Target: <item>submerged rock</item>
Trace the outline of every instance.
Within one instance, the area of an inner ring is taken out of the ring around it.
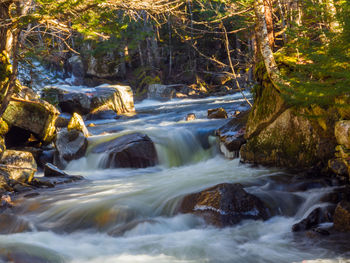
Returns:
[[[196,115],[194,113],[191,113],[187,114],[187,115],[185,119],[187,121],[192,121],[196,119]]]
[[[88,142],[86,138],[83,133],[77,130],[73,130],[69,131],[67,129],[63,129],[59,132],[58,132],[55,144],[57,151],[54,157],[54,162],[58,167],[63,168],[66,166],[69,161],[75,160],[80,158],[84,156],[88,145]]]
[[[334,228],[339,231],[344,232],[349,232],[350,230],[350,202],[344,200],[339,203],[338,204],[335,210],[334,217]]]
[[[94,88],[84,88],[74,89],[68,86],[56,87],[50,87],[43,90],[42,97],[50,101],[55,101],[63,111],[72,114],[76,112],[82,115],[88,114],[102,109],[106,110],[110,109],[119,114],[133,113],[135,111],[133,99],[133,93],[131,87],[123,85],[102,85]]]
[[[190,194],[184,197],[184,198],[180,205],[179,211],[183,213],[192,213],[201,216],[209,223],[221,227],[237,224],[241,221],[246,219],[261,220],[265,220],[269,218],[269,214],[268,210],[262,201],[257,197],[246,192],[241,184],[235,184],[223,183],[204,190],[198,193]]]
[[[11,150],[6,150],[0,160],[0,173],[5,176],[6,180],[14,180],[21,183],[27,183],[31,182],[37,169],[37,165],[35,160],[33,156],[30,152]]]
[[[211,119],[220,119],[224,118],[224,119],[228,118],[228,116],[226,110],[222,108],[217,108],[215,109],[208,109],[208,118]]]
[[[146,135],[139,133],[135,133],[131,134],[127,134],[117,138],[110,141],[105,142],[98,145],[94,148],[92,150],[93,153],[108,153],[108,158],[100,165],[104,168],[129,168],[143,168],[156,165],[158,161],[156,150],[154,144],[150,138]]]
[[[55,121],[59,114],[59,112],[55,107],[48,103],[44,101],[31,101],[19,99],[12,99],[9,104],[4,113],[3,118],[8,124],[11,127],[17,127],[27,131],[34,134],[40,140],[45,143],[50,143],[54,139],[56,130],[55,125]]]

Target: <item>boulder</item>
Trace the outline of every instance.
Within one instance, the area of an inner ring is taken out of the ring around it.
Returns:
[[[10,102],[3,115],[3,118],[10,127],[17,127],[21,129],[25,130],[33,134],[44,143],[50,143],[54,139],[56,130],[55,126],[55,122],[60,112],[53,106],[47,102],[43,101],[31,101],[19,99],[12,99]]]
[[[128,86],[122,85],[102,85],[94,88],[87,88],[79,87],[81,88],[67,86],[51,87],[44,89],[42,93],[42,98],[57,103],[63,112],[66,112],[72,114],[75,112],[84,115],[101,110],[112,110],[118,114],[122,114],[133,113],[135,110],[134,106],[132,89]]]
[[[68,162],[73,160],[78,159],[84,156],[88,145],[88,141],[82,132],[75,130],[68,131],[66,128],[57,133],[57,137],[55,143],[56,149],[57,151],[54,157],[54,164],[61,168],[64,168]]]
[[[350,149],[350,120],[341,120],[343,121],[338,121],[335,125],[334,131],[336,139],[339,145],[343,145],[346,147],[344,148]]]
[[[246,192],[241,184],[235,184],[223,183],[204,190],[198,193],[190,194],[184,197],[180,205],[179,211],[183,213],[192,213],[201,216],[209,223],[221,227],[237,224],[242,220],[248,219],[259,220],[265,220],[269,218],[269,211],[261,200],[257,197]]]
[[[194,113],[191,113],[187,114],[187,115],[185,119],[187,121],[192,121],[196,119],[196,115]]]
[[[226,110],[222,108],[217,108],[215,109],[208,109],[208,118],[211,119],[220,119],[224,118],[224,119],[228,118],[228,116]]]
[[[335,210],[334,217],[334,228],[339,231],[344,232],[349,232],[350,230],[350,202],[344,200],[340,202],[339,202]]]
[[[336,143],[332,128],[331,120],[324,121],[305,117],[313,114],[305,109],[290,108],[280,113],[276,114],[274,119],[263,123],[260,119],[260,125],[252,124],[252,117],[254,120],[254,108],[248,120],[245,137],[248,142],[242,146],[240,152],[242,162],[300,169],[307,168],[316,168],[321,169],[328,166],[328,161],[334,154]],[[254,126],[257,129],[253,130]]]
[[[249,111],[237,114],[236,118],[233,118],[224,125],[217,130],[216,133],[220,140],[220,150],[225,156],[225,157],[230,159],[239,157],[239,151],[241,147],[246,141],[244,137],[245,126],[247,121]]]
[[[8,180],[14,180],[23,183],[27,183],[31,182],[37,169],[37,165],[33,156],[30,152],[11,150],[6,150],[3,154],[2,158],[0,160],[0,173]]]
[[[169,100],[173,98],[174,98],[176,91],[174,88],[174,85],[168,85],[156,84],[152,84],[148,86],[148,97],[149,99],[164,100]]]
[[[67,130],[69,131],[74,130],[81,131],[84,135],[86,137],[90,136],[89,135],[89,133],[87,127],[86,127],[83,119],[79,114],[75,113],[74,113],[69,122],[67,126]]]
[[[292,231],[295,232],[308,230],[314,228],[320,224],[326,222],[332,222],[333,218],[334,209],[335,209],[334,205],[330,205],[325,208],[324,209],[319,207],[313,210],[308,216],[292,226]]]
[[[108,158],[100,165],[104,168],[143,168],[156,165],[158,161],[156,150],[154,144],[150,138],[146,135],[138,133],[124,135],[110,141],[105,142],[98,145],[92,149],[92,153],[108,153]]]

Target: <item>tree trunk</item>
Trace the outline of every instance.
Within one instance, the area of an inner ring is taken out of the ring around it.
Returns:
[[[1,26],[0,29],[0,50],[1,54],[4,50],[8,55],[10,53],[11,49],[11,42],[12,38],[9,26]],[[10,14],[10,5],[14,2],[11,0],[6,1],[2,2],[4,3],[0,3],[0,14],[1,22],[3,22],[7,25],[6,20],[10,20],[11,19]]]
[[[281,93],[283,87],[288,85],[282,78],[276,62],[274,58],[273,51],[270,45],[269,37],[268,36],[268,32],[265,15],[265,7],[264,0],[256,0],[254,4],[254,9],[256,17],[257,26],[256,35],[258,40],[258,44],[260,48],[261,55],[262,55],[265,66],[270,79],[276,89]]]
[[[264,0],[264,11],[266,24],[268,35],[269,43],[271,47],[273,47],[275,42],[274,37],[273,20],[272,5],[271,0]]]

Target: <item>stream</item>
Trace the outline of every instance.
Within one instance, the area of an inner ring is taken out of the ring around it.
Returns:
[[[40,191],[40,195],[28,197],[23,194],[17,198],[15,208],[11,211],[18,217],[8,225],[9,233],[0,235],[0,262],[85,262],[107,263],[140,262],[274,262],[350,262],[350,245],[347,238],[336,234],[324,237],[307,238],[305,233],[293,233],[291,229],[293,225],[308,215],[315,208],[326,204],[319,202],[323,196],[333,190],[334,186],[315,179],[308,187],[298,187],[303,183],[292,180],[293,174],[279,169],[256,167],[240,163],[239,159],[227,160],[219,152],[214,131],[228,121],[224,120],[207,119],[207,108],[223,107],[230,112],[247,108],[242,96],[236,95],[192,100],[188,99],[163,102],[146,100],[136,105],[137,115],[115,119],[87,121],[86,125],[93,122],[96,126],[90,128],[89,147],[85,157],[71,162],[66,169],[66,173],[84,176],[85,180]],[[246,220],[232,227],[218,228],[207,224],[200,218],[190,214],[177,213],[178,206],[184,196],[224,182],[242,184],[246,191],[259,197],[268,204],[273,212],[273,217],[266,221]],[[103,154],[93,154],[88,151],[98,144],[131,132],[145,133],[154,141],[160,163],[154,167],[139,169],[101,169],[101,163],[107,157]],[[195,113],[198,119],[188,122],[184,120],[188,113]],[[11,231],[23,227],[26,231]]]

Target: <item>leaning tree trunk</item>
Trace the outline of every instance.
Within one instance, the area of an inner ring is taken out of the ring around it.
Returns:
[[[278,66],[274,58],[273,50],[270,45],[270,42],[265,15],[265,7],[264,0],[256,0],[254,4],[254,9],[256,17],[257,27],[256,34],[262,57],[268,74],[271,81],[276,89],[280,92],[282,92],[283,87],[288,86],[288,83],[282,79]]]

